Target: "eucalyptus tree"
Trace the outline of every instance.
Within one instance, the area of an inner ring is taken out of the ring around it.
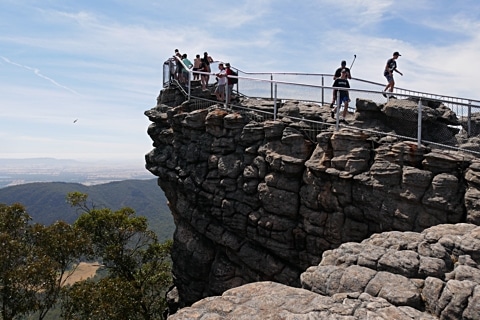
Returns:
[[[81,229],[76,229],[72,226],[60,221],[50,226],[46,226],[31,223],[31,218],[24,207],[20,204],[6,205],[0,203],[0,303],[2,319],[6,320],[13,319],[33,313],[40,319],[44,318],[48,311],[58,303],[62,286],[64,282],[74,270],[80,259],[83,255],[88,254],[89,241]]]
[[[73,206],[83,212],[75,222],[73,227],[84,231],[88,236],[92,244],[93,255],[101,262],[105,275],[99,280],[91,280],[77,283],[65,289],[62,305],[62,314],[65,319],[161,319],[166,306],[165,301],[165,293],[172,283],[170,256],[171,241],[159,243],[154,232],[148,229],[147,218],[136,216],[134,210],[130,208],[124,208],[114,211],[107,208],[98,208],[87,203],[87,195],[76,192],[67,195],[67,201]]]

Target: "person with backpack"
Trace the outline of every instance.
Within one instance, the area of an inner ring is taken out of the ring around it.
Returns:
[[[230,63],[226,63],[225,65],[225,69],[227,77],[227,88],[225,89],[229,90],[225,93],[227,93],[227,103],[230,103],[231,99],[232,99],[233,89],[234,84],[238,83],[238,78],[228,77],[231,76],[238,76],[238,74],[234,71],[231,68]]]
[[[210,73],[212,72],[211,69],[210,65],[213,61],[213,58],[207,53],[209,52],[204,52],[203,60],[207,67],[206,72]],[[207,76],[206,80],[208,85],[210,76]]]
[[[182,68],[182,76],[181,83],[184,84],[188,82],[189,76],[189,70],[192,69],[193,65],[191,61],[187,58],[187,54],[183,54],[182,57],[182,61],[184,65],[189,69],[187,70],[184,68]]]
[[[233,86],[232,79],[228,76],[232,75],[232,72],[231,67],[229,62],[225,63],[225,70],[227,78],[226,93],[226,97],[227,103],[230,103],[231,99],[231,96],[233,92]]]

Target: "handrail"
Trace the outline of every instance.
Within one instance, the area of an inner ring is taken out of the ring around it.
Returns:
[[[305,87],[312,88],[315,93],[318,88],[322,95],[321,103],[315,97],[313,101],[308,95],[296,100],[308,101],[316,103],[325,104],[324,99],[324,90],[331,90],[355,92],[366,94],[370,94],[380,95],[386,93],[382,90],[374,90],[325,86],[324,81],[325,76],[333,76],[329,74],[316,73],[280,72],[245,72],[238,68],[232,67],[239,73],[251,75],[270,75],[270,79],[264,79],[253,77],[227,75],[227,78],[231,78],[244,79],[247,84],[250,81],[270,83],[270,98],[274,103],[274,119],[276,118],[277,102],[277,85],[284,85]],[[421,132],[422,122],[421,115],[423,106],[420,101],[435,101],[440,102],[451,109],[457,108],[454,112],[459,116],[467,131],[469,137],[472,129],[478,130],[478,126],[472,127],[472,108],[480,108],[480,100],[462,98],[458,97],[448,96],[416,91],[396,87],[395,96],[418,98],[418,128],[417,139],[419,144],[421,140]],[[322,83],[321,85],[309,83],[282,81],[284,80],[274,80],[274,75],[292,75],[299,76],[303,75],[312,76],[321,76]],[[184,69],[188,72],[188,85],[181,89],[186,90],[184,93],[189,101],[192,97],[191,92],[193,74],[215,75],[216,73],[210,72],[194,71],[186,66],[181,59],[175,57],[176,63],[181,64]],[[374,85],[383,87],[383,84],[363,79],[353,78],[353,80]],[[226,97],[226,101],[223,107],[228,108],[230,103],[229,94],[229,90],[227,90]],[[254,86],[253,90],[266,90],[261,86]],[[336,123],[337,121],[336,129],[338,129],[339,112],[337,112]],[[284,96],[279,100],[292,98],[294,96]],[[340,110],[340,101],[337,99],[337,110]],[[240,94],[237,83],[236,93]],[[264,99],[269,97],[262,96]],[[170,78],[169,83],[173,80]]]
[[[435,96],[441,97],[442,98],[437,100],[442,100],[458,99],[473,102],[480,104],[480,100],[468,98],[459,97],[444,95],[437,94],[412,90],[399,87],[394,87],[398,91],[404,91],[418,94],[424,97]],[[244,74],[272,75],[299,75],[312,76],[333,77],[333,74],[325,73],[313,73],[291,72],[249,72],[236,68],[239,71]],[[385,84],[359,78],[352,77],[351,81],[352,80],[377,86],[385,87]]]
[[[469,98],[459,97],[426,92],[417,91],[400,87],[395,87],[396,94],[400,94],[398,91],[408,92],[415,95],[420,96],[431,99],[440,100],[438,101],[447,100],[459,100],[468,101],[465,103],[458,103],[461,104],[476,103],[480,105],[480,100]],[[325,73],[315,73],[293,72],[248,72],[241,69],[235,67],[234,69],[243,74],[247,74],[266,75],[284,75],[307,76],[314,76],[329,77],[333,77],[333,74]],[[359,78],[352,78],[352,80],[377,86],[384,87],[384,84],[372,81]],[[176,60],[180,62],[185,69],[191,73],[195,72],[199,74],[214,75],[216,73],[207,73],[199,71],[194,71],[186,67],[182,60],[175,56]],[[238,79],[245,78],[245,79],[256,80],[255,78],[244,77],[238,76]],[[330,86],[320,86],[327,88],[333,88]],[[303,85],[310,85],[305,83],[297,83]],[[432,98],[432,96],[440,97],[438,98]],[[217,63],[220,61],[216,61],[213,63]],[[233,75],[228,77],[234,77]],[[270,81],[274,81],[272,78]]]

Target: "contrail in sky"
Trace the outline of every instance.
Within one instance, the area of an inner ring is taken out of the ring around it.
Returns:
[[[60,84],[54,80],[40,73],[40,70],[38,69],[16,63],[2,56],[0,56],[4,61],[12,65],[20,67],[34,72],[35,75],[50,82],[56,86],[60,88],[64,89],[78,95],[80,94],[74,90]]]

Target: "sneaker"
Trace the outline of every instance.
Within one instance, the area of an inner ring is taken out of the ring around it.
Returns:
[[[392,95],[388,98],[391,99],[398,99],[394,96]]]
[[[387,98],[387,95],[385,93],[381,94],[386,98]]]

